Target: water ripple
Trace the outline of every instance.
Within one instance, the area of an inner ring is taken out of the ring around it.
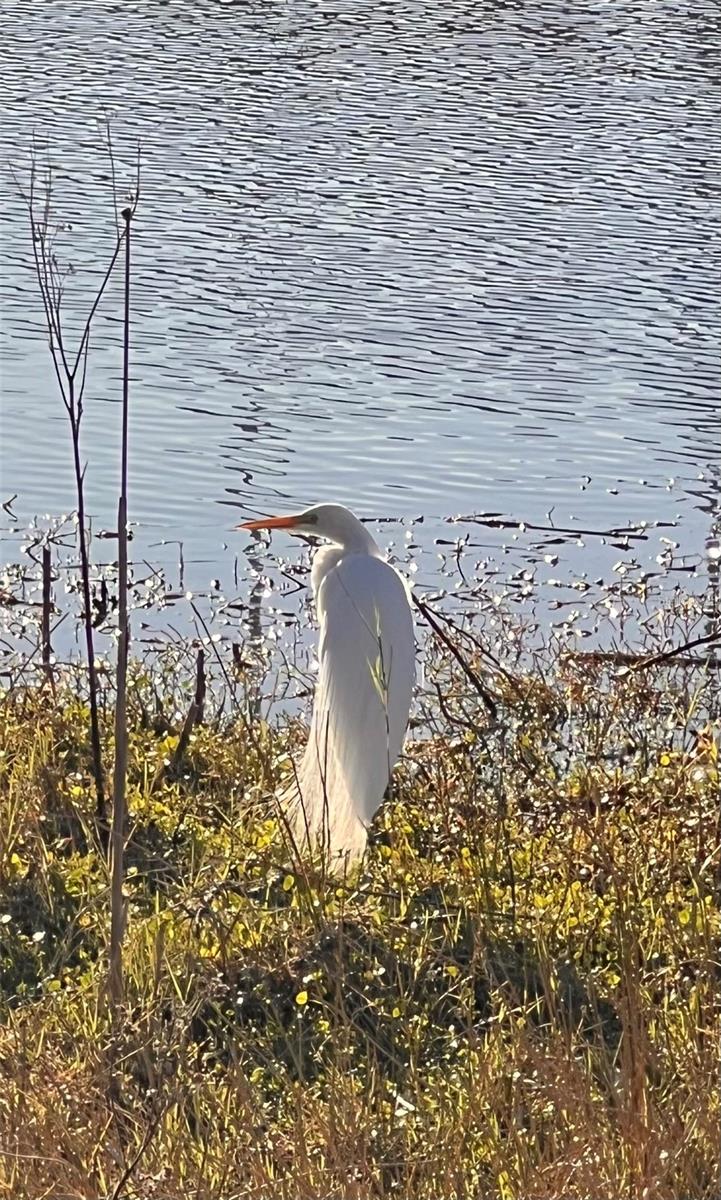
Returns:
[[[57,210],[74,228],[59,236],[59,247],[92,282],[111,245],[109,170],[103,146],[105,113],[112,119],[119,175],[131,180],[135,142],[142,147],[143,192],[136,237],[132,447],[135,516],[202,546],[223,502],[259,509],[331,496],[399,516],[425,506],[436,517],[489,505],[533,519],[553,504],[590,522],[619,515],[606,490],[620,484],[631,509],[649,501],[634,480],[643,477],[659,485],[654,517],[679,505],[659,487],[669,473],[703,468],[717,454],[719,367],[713,329],[718,325],[718,13],[714,4],[656,0],[532,4],[315,2],[162,4],[13,0],[6,6],[3,151],[22,176],[32,127],[53,162]],[[24,206],[10,182],[1,246],[3,490],[26,497],[29,508],[66,509],[73,502],[62,427],[33,283]],[[117,437],[112,408],[94,401],[118,398],[118,291],[109,296],[94,339],[86,431],[91,507],[103,523],[112,520]],[[79,284],[67,314],[77,324],[86,295]],[[578,488],[587,472],[600,486]],[[709,509],[703,488],[693,507]]]

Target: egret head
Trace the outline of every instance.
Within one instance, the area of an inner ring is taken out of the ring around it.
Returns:
[[[264,529],[287,529],[290,533],[309,534],[324,538],[343,547],[367,550],[376,545],[371,536],[355,515],[342,505],[329,503],[315,505],[297,514],[269,517],[243,523],[236,528],[241,529],[255,530]]]

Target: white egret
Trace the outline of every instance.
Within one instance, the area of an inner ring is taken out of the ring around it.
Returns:
[[[246,522],[238,529],[281,529],[320,536],[333,544],[316,551],[310,576],[320,626],[319,673],[308,742],[294,782],[281,799],[297,838],[336,858],[356,859],[365,849],[368,825],[380,804],[405,738],[415,674],[414,632],[407,587],[400,575],[385,560],[373,537],[352,512],[338,504],[318,504],[301,513]]]

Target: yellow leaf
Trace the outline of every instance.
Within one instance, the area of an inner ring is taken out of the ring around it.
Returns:
[[[290,891],[294,886],[295,880],[293,875],[287,874],[284,879],[282,887],[285,892]]]
[[[301,991],[296,995],[295,1000],[296,1004],[302,1007],[306,1005],[308,1001],[308,995],[307,991]]]
[[[13,852],[10,857],[10,865],[14,874],[23,877],[27,874],[28,868],[28,864],[15,852]]]

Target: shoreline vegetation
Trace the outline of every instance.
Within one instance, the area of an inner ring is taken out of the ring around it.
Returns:
[[[377,819],[361,872],[345,880],[329,878],[287,846],[271,799],[305,736],[300,720],[268,725],[240,709],[227,711],[219,670],[205,691],[174,651],[147,665],[131,661],[128,684],[128,826],[124,888],[128,920],[120,1021],[107,999],[110,874],[97,819],[85,673],[68,667],[5,692],[0,707],[1,862],[0,1195],[37,1200],[42,1196],[220,1197],[529,1197],[713,1197],[718,1189],[719,827],[717,746],[710,714],[717,701],[716,668],[664,660],[634,671],[592,658],[540,656],[529,674],[510,667],[492,677],[499,710],[497,725],[446,646],[429,647],[414,733]],[[112,759],[114,695],[109,687],[98,697],[102,743]]]
[[[423,675],[409,738],[359,871],[338,880],[289,846],[274,801],[306,736],[302,720],[260,709],[258,696],[298,694],[293,665],[283,660],[268,685],[268,664],[253,638],[228,648],[190,602],[200,634],[134,658],[124,578],[128,535],[125,438],[117,523],[118,571],[108,583],[94,571],[84,515],[83,400],[91,326],[116,264],[125,261],[122,425],[126,431],[130,403],[130,231],[140,187],[115,223],[114,253],[71,356],[63,323],[71,272],[58,265],[49,171],[40,190],[34,161],[28,200],[35,263],[58,385],[69,421],[77,494],[77,593],[85,662],[54,660],[51,547],[43,545],[36,609],[5,591],[4,686],[0,706],[0,1195],[17,1200],[267,1200],[364,1200],[396,1196],[409,1200],[708,1200],[718,1197],[719,1031],[718,568],[705,598],[675,589],[652,603],[639,584],[639,615],[611,653],[570,653],[557,640],[526,645],[522,624],[502,607],[454,621],[421,596]],[[118,654],[97,655],[98,627],[113,621]]]

